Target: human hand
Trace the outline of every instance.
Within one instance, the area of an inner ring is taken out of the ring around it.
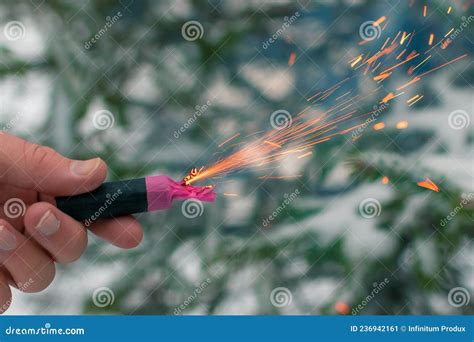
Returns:
[[[69,263],[79,258],[87,247],[87,232],[83,225],[62,212],[55,207],[54,196],[66,196],[88,192],[98,187],[107,177],[107,165],[99,158],[85,161],[76,161],[65,158],[50,148],[33,144],[11,135],[0,133],[0,209],[0,244],[0,313],[7,310],[11,302],[11,285],[25,292],[39,292],[46,288],[55,277],[55,263]],[[138,245],[142,239],[143,233],[140,225],[131,215],[118,218],[100,219],[92,223],[88,229],[105,240],[121,248],[132,248]]]

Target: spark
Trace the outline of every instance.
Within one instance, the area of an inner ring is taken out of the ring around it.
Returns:
[[[427,178],[425,180],[417,183],[418,186],[429,189],[436,192],[440,192],[440,189],[431,179]]]
[[[309,156],[313,154],[313,152],[311,151],[309,152],[308,152],[304,154],[297,157],[299,159],[301,159]]]
[[[282,148],[282,146],[276,143],[275,143],[265,140],[264,143],[266,144],[270,144],[268,145],[274,146],[278,148]]]
[[[467,54],[465,54],[463,55],[458,57],[441,65],[431,69],[420,75],[417,77],[421,77],[426,75],[441,68],[451,64],[467,56]]]
[[[224,196],[234,197],[238,197],[239,195],[235,193],[223,193]]]
[[[444,36],[445,37],[447,37],[454,29],[455,28],[451,28],[451,30],[447,32]]]
[[[374,77],[373,79],[376,81],[383,80],[390,76],[393,73],[391,72],[387,72],[389,73],[384,73]]]
[[[414,78],[408,82],[401,86],[396,89],[398,91],[404,89],[404,88],[409,86],[419,81],[422,78],[416,77]]]
[[[409,107],[410,107],[422,99],[422,98],[425,96],[421,95],[422,96],[416,95],[419,96],[417,99],[410,103],[409,102]]]
[[[427,15],[427,5],[424,5],[423,14],[424,17],[428,16]]]
[[[404,49],[396,58],[396,60],[399,60],[402,55],[406,52],[406,49]]]
[[[376,130],[383,130],[381,129],[385,128],[385,123],[383,122],[379,122],[381,123],[377,123],[373,125],[373,129]]]
[[[402,130],[400,129],[404,129],[408,128],[408,122],[409,121],[403,120],[396,123],[396,128]]]
[[[382,180],[382,184],[388,184],[389,182],[389,178],[387,176],[383,176]]]
[[[362,58],[363,55],[362,54],[360,55],[353,60],[351,64],[351,67],[353,67],[359,62],[363,59]]]
[[[452,10],[452,6],[449,6],[447,12],[447,14],[450,14]]]
[[[431,58],[431,55],[429,55],[429,56],[425,58],[425,59],[412,69],[413,71],[417,69],[417,68],[423,64],[429,59]]]
[[[293,66],[296,60],[296,52],[292,52],[290,55],[288,62],[289,67],[290,66]]]
[[[430,34],[429,39],[428,45],[431,46],[433,42],[434,38],[434,34]]]
[[[222,143],[218,145],[219,149],[221,147],[230,141],[234,139],[239,136],[240,136],[240,133],[237,133],[235,134],[222,142]]]
[[[334,306],[335,310],[338,314],[345,315],[346,315],[349,313],[351,309],[349,305],[345,302],[341,301],[337,301]]]
[[[386,17],[384,16],[382,16],[373,23],[373,26],[378,26],[386,20]]]

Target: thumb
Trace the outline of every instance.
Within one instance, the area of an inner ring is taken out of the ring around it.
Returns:
[[[46,194],[56,196],[66,196],[90,191],[98,187],[105,179],[107,175],[107,168],[104,162],[99,158],[83,161],[71,160],[62,156],[51,148],[30,143],[17,137],[0,132],[0,183],[4,183],[15,186],[34,190]]]

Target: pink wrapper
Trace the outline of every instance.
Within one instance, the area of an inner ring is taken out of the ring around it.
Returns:
[[[151,176],[145,178],[147,191],[148,211],[168,209],[172,206],[172,202],[176,200],[195,199],[206,202],[213,202],[216,198],[216,194],[212,188],[191,186],[192,185],[186,186],[166,176]]]

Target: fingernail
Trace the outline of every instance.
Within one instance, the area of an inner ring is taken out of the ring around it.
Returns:
[[[16,238],[14,234],[8,230],[5,226],[1,225],[0,226],[0,250],[5,251],[9,251],[13,250],[16,246]]]
[[[72,162],[70,168],[73,173],[80,176],[86,176],[92,174],[96,169],[99,165],[100,161],[99,157],[95,159],[84,161],[76,161]]]
[[[48,210],[42,217],[36,227],[37,230],[41,233],[46,236],[48,236],[52,235],[58,231],[60,224],[60,222],[50,210]]]

